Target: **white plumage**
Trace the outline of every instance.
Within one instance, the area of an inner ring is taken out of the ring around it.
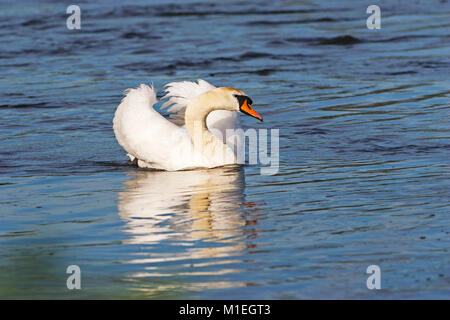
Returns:
[[[157,101],[155,88],[142,84],[136,89],[128,89],[125,96],[118,107],[113,120],[113,126],[116,137],[119,143],[126,151],[132,161],[137,160],[137,166],[172,171],[204,167],[209,168],[236,163],[236,150],[241,147],[241,138],[236,134],[231,135],[225,131],[231,129],[235,130],[241,128],[237,111],[243,111],[236,96],[245,95],[242,91],[231,88],[217,88],[202,79],[197,82],[175,82],[167,84],[165,99],[168,99],[163,105],[171,114],[168,120],[153,108]],[[194,138],[198,134],[198,139]],[[221,139],[226,137],[226,141]]]

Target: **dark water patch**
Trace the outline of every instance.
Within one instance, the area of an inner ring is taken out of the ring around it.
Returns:
[[[77,219],[73,220],[66,220],[62,222],[67,223],[71,223],[82,224],[86,224],[93,223],[99,221],[99,219],[84,220],[80,220]]]
[[[27,20],[19,24],[21,26],[27,29],[38,30],[47,30],[53,28],[58,25],[58,21],[64,21],[68,17],[64,16],[57,16],[57,17],[49,15],[41,15],[38,17],[34,17]]]
[[[22,167],[24,167],[20,164],[12,165],[14,164],[7,164],[3,161],[0,161],[0,174],[4,175],[13,174],[11,175],[18,173],[18,172],[21,173],[22,171]]]
[[[123,33],[120,37],[126,39],[160,39],[163,37],[155,35],[149,32],[125,32],[127,33]]]
[[[74,49],[73,47],[59,47],[47,51],[47,54],[54,56],[55,55],[73,55],[75,50]],[[85,49],[90,48],[89,46],[85,45],[82,47],[79,46],[75,48],[81,49]]]
[[[49,50],[50,54],[66,54],[71,56],[80,53],[84,53],[90,54],[91,51],[85,52],[86,49],[107,48],[115,44],[116,39],[114,38],[101,39],[93,37],[88,38],[85,37],[81,38],[76,38],[74,41],[73,38],[69,38],[73,41],[68,41],[62,45],[57,49]]]
[[[1,152],[0,150],[0,155],[4,157],[11,158],[13,158],[17,153],[17,151],[16,150],[12,151],[8,151],[2,150]],[[6,165],[6,162],[2,163],[2,162],[0,162],[1,165]],[[0,159],[0,161],[3,161],[1,159]],[[10,127],[10,125],[7,126]]]
[[[356,143],[364,144],[377,142],[381,143],[386,142],[386,139],[384,139],[377,137],[365,137],[367,138],[357,139],[353,139],[349,142],[352,144],[358,144]]]
[[[26,67],[32,65],[31,63],[14,63],[12,64],[5,64],[1,66],[0,67],[1,68],[12,68],[10,67],[17,68]]]
[[[90,27],[92,28],[87,28],[83,29],[83,34],[97,34],[110,33],[112,30],[112,28],[101,28],[95,29],[95,26]]]
[[[324,129],[320,128],[307,128],[309,129],[299,130],[294,132],[294,134],[307,135],[325,135],[331,133],[331,130]]]
[[[121,162],[114,161],[96,160],[87,160],[85,161],[78,161],[76,164],[77,167],[96,168],[110,169],[119,168],[130,168],[129,164],[125,161]]]
[[[300,9],[296,10],[266,10],[268,11],[260,10],[245,10],[240,11],[232,10],[220,10],[188,11],[178,11],[164,12],[160,12],[155,15],[165,17],[190,16],[198,16],[221,15],[230,15],[235,16],[246,15],[284,15],[297,14],[314,13],[320,11],[317,9]],[[332,11],[341,11],[344,9],[332,9]]]
[[[41,103],[20,104],[11,105],[11,104],[4,105],[0,105],[0,109],[44,109],[59,108],[63,106],[59,106],[51,105],[50,104],[43,102],[39,102]]]
[[[22,231],[15,231],[9,232],[2,234],[0,234],[0,238],[4,238],[19,237],[31,235],[32,235],[36,232],[33,230],[26,230]]]
[[[348,45],[364,43],[389,43],[415,41],[420,41],[420,39],[437,38],[441,38],[441,36],[429,35],[413,35],[394,37],[378,39],[376,38],[361,39],[350,35],[342,35],[340,36],[332,37],[328,38],[320,37],[315,38],[297,37],[291,37],[283,39],[283,41],[291,42],[298,43],[296,42],[304,43],[308,43],[320,45]]]
[[[126,161],[121,162],[105,161],[81,160],[74,162],[64,162],[65,159],[60,159],[56,156],[51,162],[49,159],[47,163],[43,162],[39,167],[30,165],[26,167],[22,167],[20,171],[11,167],[12,170],[7,171],[9,174],[22,176],[22,175],[45,176],[65,176],[69,175],[92,174],[113,172],[117,172],[118,170],[125,171],[134,170]]]
[[[98,132],[99,130],[99,125],[97,124],[87,123],[86,124],[85,119],[80,119],[78,123],[66,125],[59,129],[58,131],[63,132],[77,132],[81,130],[85,132]],[[60,119],[59,118],[59,122],[64,122]],[[57,122],[58,122],[58,121],[54,121]]]
[[[321,45],[350,45],[362,43],[363,41],[355,37],[349,35],[345,35],[343,36],[339,36],[331,38],[327,38],[319,40],[318,39],[318,44]]]
[[[433,38],[441,38],[441,36],[439,35],[424,35],[416,34],[414,35],[407,35],[391,37],[383,39],[378,39],[368,40],[371,42],[398,42],[407,41],[424,39]]]
[[[254,74],[262,76],[266,76],[279,72],[285,72],[285,70],[283,70],[272,68],[265,68],[261,69],[252,70],[246,69],[248,70],[237,69],[234,71],[227,71],[212,73],[208,75],[212,77],[220,75],[242,74]]]
[[[294,53],[290,54],[277,54],[272,56],[273,59],[280,60],[293,60],[297,61],[299,59],[309,58],[320,59],[318,60],[322,59],[322,54],[316,53],[318,54],[311,54],[311,55],[299,53]]]
[[[92,13],[92,18],[108,19],[115,18],[135,17],[139,17],[148,16],[146,17],[164,16],[177,15],[178,11],[182,13],[179,15],[184,15],[183,12],[189,12],[189,8],[195,7],[197,8],[201,8],[207,12],[207,8],[210,7],[210,8],[215,7],[215,4],[196,3],[182,4],[167,3],[163,5],[158,4],[156,5],[149,4],[141,5],[127,5],[113,8],[109,10],[104,10],[100,12],[96,13]]]
[[[21,26],[35,26],[40,25],[45,23],[45,21],[38,19],[31,19],[26,21],[22,23],[21,22]]]
[[[450,73],[450,62],[448,61],[425,60],[424,60],[415,60],[411,61],[407,61],[409,62],[402,65],[407,66],[413,67],[416,66],[427,69],[447,69]]]
[[[22,96],[24,96],[24,94],[22,93],[17,92],[15,93],[10,93],[6,92],[1,94],[6,97]]]
[[[387,146],[372,144],[364,148],[360,148],[356,149],[357,152],[372,153],[379,153],[387,155],[391,155],[406,154],[414,155],[427,154],[439,152],[448,152],[450,149],[450,144],[423,145],[412,144],[402,145]]]
[[[379,71],[374,73],[377,74],[398,75],[419,73],[430,72],[431,70],[435,71],[450,72],[450,61],[441,61],[426,59],[421,60],[410,60],[399,62],[389,63],[385,71]]]
[[[218,57],[211,59],[214,61],[232,61],[237,62],[247,60],[257,59],[270,58],[276,57],[276,55],[268,53],[258,52],[253,52],[249,51],[251,52],[246,52],[242,54],[235,56],[229,56],[225,57],[225,56]]]
[[[289,54],[274,54],[258,52],[247,52],[238,56],[220,57],[216,57],[210,60],[201,62],[200,66],[210,66],[212,63],[224,61],[229,61],[238,63],[241,62],[256,59],[288,60],[296,60],[302,58],[310,58],[312,57],[320,59],[320,54],[309,55],[297,53]],[[235,70],[227,71],[221,71],[214,73],[210,73],[210,75],[229,74],[238,74],[245,73],[263,75],[267,75],[272,74],[276,72],[298,72],[298,70],[293,69],[269,68],[251,69],[247,69],[235,68]],[[191,67],[196,64],[192,62]],[[176,66],[170,66],[172,68]]]
[[[275,72],[277,72],[277,70],[273,68],[264,68],[266,69],[261,69],[253,71],[251,71],[258,75],[263,76],[267,76],[273,74]]]
[[[18,57],[18,56],[23,57],[30,55],[36,55],[41,54],[45,52],[43,49],[37,49],[33,48],[33,49],[26,48],[22,50],[18,51],[15,50],[7,52],[7,48],[2,48],[2,50],[6,50],[0,55],[0,58],[5,59],[13,58],[14,59]]]
[[[142,49],[131,51],[132,54],[139,55],[146,55],[158,52],[158,51],[153,49],[147,48],[143,48],[145,49]]]
[[[319,44],[323,41],[328,39],[329,38],[319,37],[285,37],[287,38],[282,38],[275,40],[278,41],[283,41],[283,43],[292,43],[296,44],[303,43],[314,45],[315,44]]]
[[[207,59],[203,60],[181,60],[173,62],[166,64],[142,62],[138,63],[133,63],[117,66],[120,68],[125,69],[131,71],[140,71],[144,70],[148,72],[156,72],[171,71],[181,69],[186,69],[202,67],[206,67],[212,64],[213,59]]]
[[[349,103],[345,104],[333,105],[321,108],[321,110],[326,111],[350,111],[354,110],[379,108],[381,107],[390,106],[407,103],[411,103],[423,101],[438,97],[443,97],[449,94],[450,91],[442,91],[430,94],[426,94],[422,96],[417,97],[405,98],[397,100],[388,100],[386,99],[380,102],[369,103],[367,104],[357,103],[353,104]],[[388,114],[392,112],[380,111],[376,111],[377,114]],[[348,114],[342,113],[335,115],[338,117],[345,116]],[[375,114],[375,110],[371,110],[368,114]],[[388,90],[384,90],[381,92],[388,92]],[[395,91],[392,87],[390,91]],[[360,94],[361,97],[365,94]]]
[[[257,27],[266,26],[274,26],[278,25],[295,24],[319,23],[324,22],[333,22],[337,21],[336,19],[327,17],[323,17],[325,18],[309,19],[287,20],[269,21],[271,20],[263,20],[247,22],[246,21],[245,25],[250,26],[259,26]],[[339,21],[342,21],[343,19],[339,19]]]
[[[417,71],[413,70],[408,70],[406,71],[387,72],[377,72],[373,74],[388,75],[403,75],[414,74],[418,73]]]
[[[268,46],[278,47],[282,47],[286,46],[287,42],[283,40],[279,39],[275,40],[269,40],[267,43]]]
[[[349,45],[360,44],[366,42],[366,41],[350,35],[340,35],[342,36],[330,37],[329,38],[323,37],[288,37],[281,40],[289,43],[305,43],[313,45]]]
[[[314,8],[304,9],[279,9],[257,10],[248,7],[248,3],[243,3],[239,5],[236,3],[226,3],[226,5],[219,3],[211,3],[200,2],[196,3],[170,3],[151,5],[153,4],[139,5],[128,5],[114,8],[107,10],[104,9],[100,11],[88,13],[91,18],[115,18],[151,16],[160,17],[170,17],[197,16],[201,17],[210,16],[227,16],[268,15],[282,15],[305,14],[323,12],[323,10]],[[348,11],[348,8],[327,8],[326,12],[337,12]]]
[[[93,17],[102,18],[113,18],[118,17],[120,18],[129,17],[154,16],[157,11],[157,7],[148,5],[129,5],[117,8],[114,8],[111,10],[100,12]]]
[[[247,52],[239,56],[239,59],[253,59],[262,58],[271,57],[272,55],[273,54],[258,52]]]

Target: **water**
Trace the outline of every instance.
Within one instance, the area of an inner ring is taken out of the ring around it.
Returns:
[[[0,133],[0,298],[274,298],[448,298],[450,293],[449,216],[450,184],[449,180],[450,6],[448,1],[393,1],[381,4],[382,30],[367,30],[366,23],[368,1],[337,1],[315,2],[307,1],[262,1],[255,3],[228,1],[223,3],[134,1],[123,4],[78,2],[82,11],[82,30],[66,29],[66,5],[56,1],[22,2],[2,1],[0,5]],[[244,118],[247,127],[280,129],[280,167],[277,176],[260,176],[258,166],[232,167],[184,172],[147,172],[128,165],[123,151],[114,139],[111,120],[125,88],[153,82],[159,90],[167,82],[202,78],[218,86],[232,86],[248,92],[265,123]],[[365,269],[372,264],[381,266],[382,290],[367,290]],[[66,267],[75,264],[82,270],[82,290],[66,289]]]

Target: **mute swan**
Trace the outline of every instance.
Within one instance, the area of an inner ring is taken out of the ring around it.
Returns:
[[[169,100],[161,106],[172,113],[168,119],[164,117],[152,107],[157,101],[155,88],[142,84],[136,89],[128,89],[125,96],[116,110],[113,122],[114,133],[120,145],[126,150],[131,161],[136,162],[139,167],[159,169],[173,171],[196,168],[210,168],[237,163],[236,150],[241,147],[242,142],[238,133],[230,134],[230,129],[235,130],[241,128],[237,111],[256,118],[262,121],[262,117],[251,107],[252,101],[243,91],[227,87],[221,87],[217,88],[200,78],[197,82],[174,82],[166,85],[167,94],[163,97]]]

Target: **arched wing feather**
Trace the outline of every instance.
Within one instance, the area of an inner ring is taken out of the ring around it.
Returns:
[[[168,83],[165,90],[166,94],[162,99],[168,99],[162,106],[162,108],[166,108],[172,114],[168,117],[172,122],[180,126],[184,125],[184,117],[186,108],[190,101],[191,101],[196,97],[202,94],[211,90],[217,88],[204,80],[198,78],[197,82],[185,81]]]
[[[116,137],[120,145],[132,156],[151,165],[151,167],[157,168],[167,166],[167,159],[173,159],[180,158],[180,155],[187,155],[191,153],[188,149],[192,147],[189,136],[184,128],[179,127],[166,119],[152,107],[157,101],[155,88],[142,84],[138,88],[126,90],[126,94],[116,111],[113,121],[113,126]],[[174,169],[176,169],[176,163],[174,163]]]

